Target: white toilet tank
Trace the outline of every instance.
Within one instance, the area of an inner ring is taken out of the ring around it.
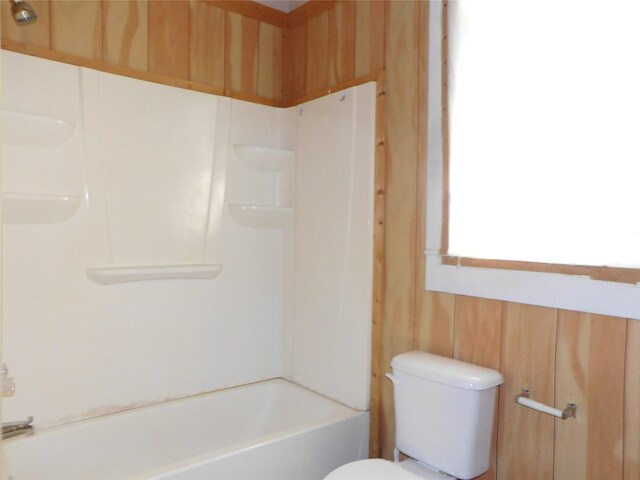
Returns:
[[[502,374],[488,368],[420,351],[415,351],[397,355],[391,362],[392,374],[388,375],[394,386],[395,418],[395,447],[405,454],[430,466],[461,479],[469,479],[484,473],[489,467],[492,432],[497,394],[497,386],[503,382]]]

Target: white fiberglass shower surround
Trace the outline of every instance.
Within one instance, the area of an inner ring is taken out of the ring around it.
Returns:
[[[16,388],[2,397],[3,422],[34,418],[35,434],[3,441],[3,478],[320,478],[338,465],[367,456],[373,241],[373,181],[375,84],[365,84],[285,110],[151,83],[2,51],[2,255],[3,362],[7,365],[6,383]]]

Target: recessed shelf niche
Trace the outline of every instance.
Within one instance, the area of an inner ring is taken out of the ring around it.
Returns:
[[[228,203],[230,213],[235,222],[245,227],[262,228],[283,228],[293,217],[293,204],[292,195],[294,156],[294,152],[290,150],[251,145],[233,145],[233,151],[238,162],[243,168],[236,167],[230,174],[230,192]]]
[[[6,225],[30,225],[62,223],[70,219],[79,209],[83,200],[83,180],[78,168],[81,141],[79,137],[73,138],[78,126],[76,121],[46,115],[3,109],[1,113],[2,125],[3,171],[2,223]]]
[[[79,208],[82,202],[82,196],[52,195],[45,195],[5,192],[2,196],[2,224],[50,224],[63,222],[71,218]]]

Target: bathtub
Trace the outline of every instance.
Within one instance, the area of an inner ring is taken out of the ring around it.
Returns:
[[[38,431],[32,436],[15,438],[3,442],[3,479],[131,479],[321,479],[333,469],[345,463],[367,457],[369,412],[358,412],[282,379],[274,379],[253,384],[154,405]]]

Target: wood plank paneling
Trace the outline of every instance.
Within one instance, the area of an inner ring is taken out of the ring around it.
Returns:
[[[537,480],[552,478],[553,470],[554,436],[554,421],[552,417],[516,404],[513,399],[525,387],[529,388],[533,399],[549,405],[553,404],[555,399],[554,390],[555,346],[557,319],[557,310],[505,302],[503,306],[501,369],[505,379],[500,391],[499,421],[498,430],[498,478],[505,479]]]
[[[291,38],[292,52],[291,54],[293,66],[292,81],[292,98],[298,98],[303,97],[306,93],[306,78],[307,48],[307,25],[305,24],[291,29]]]
[[[307,58],[306,65],[306,80],[305,93],[308,94],[326,88],[328,84],[328,12],[324,12],[310,20],[307,25],[307,33],[306,54]]]
[[[258,96],[269,98],[282,100],[282,29],[262,22],[259,23],[258,46],[258,59],[257,92]]]
[[[81,57],[98,60],[102,60],[102,3],[98,0],[77,1],[57,0],[50,3],[50,42],[51,48],[57,51]]]
[[[147,0],[130,0],[125,2],[118,0],[104,0],[103,5],[103,60],[111,64],[125,66],[136,70],[147,71],[148,67],[147,51],[148,47],[147,40],[148,36],[147,21],[148,14],[147,5]]]
[[[190,0],[189,66],[189,78],[193,81],[224,88],[225,30],[225,10],[203,2]]]
[[[640,479],[640,321],[634,320],[628,320],[627,333],[625,378],[624,433],[624,480],[635,480]]]
[[[454,358],[500,371],[501,355],[502,311],[502,301],[462,296],[456,296],[455,307],[455,331]],[[489,471],[479,477],[483,480],[495,479],[497,475],[497,436],[498,414],[494,421],[494,428],[492,436],[491,459]]]
[[[257,95],[257,60],[258,38],[258,21],[232,12],[226,12],[226,37],[225,54],[226,58],[225,69],[225,90],[253,95]]]
[[[281,73],[282,89],[282,97],[283,105],[287,105],[293,98],[293,74],[294,68],[292,52],[293,54],[293,47],[291,35],[291,30],[288,28],[282,28],[282,69]]]
[[[17,26],[12,18],[11,11],[11,5],[9,1],[2,1],[0,5],[1,9],[0,11],[1,23],[0,29],[2,33],[2,38],[39,47],[46,48],[50,48],[50,31],[49,27],[50,23],[50,6],[48,0],[30,0],[30,3],[34,9],[38,17],[37,22],[28,26]]]
[[[344,82],[354,78],[355,17],[355,3],[351,2],[342,2],[328,12],[328,27],[329,31],[328,58],[328,86],[333,86]]]
[[[374,200],[374,246],[372,325],[372,353],[381,351],[382,327],[384,316],[384,309],[385,277],[386,273],[384,256],[385,210],[386,150],[386,85],[384,75],[380,76],[376,85],[375,167],[374,178],[375,195]],[[380,419],[382,414],[381,384],[384,374],[379,355],[372,355],[371,364],[372,379],[370,417],[370,436],[369,453],[370,457],[380,457],[381,437]]]
[[[418,75],[419,31],[418,23],[420,2],[398,1],[386,3],[387,14],[394,27],[388,34],[385,48],[388,65],[386,76],[387,91],[386,103],[387,159],[386,173],[385,238],[386,279],[385,284],[385,313],[382,329],[381,368],[388,368],[392,356],[412,349],[414,342],[416,203],[417,143],[417,108],[419,93],[416,79]],[[383,404],[381,419],[382,425],[381,435],[383,439],[382,454],[385,458],[392,458],[394,425],[393,414],[393,394],[390,382],[383,382],[381,393]]]
[[[382,70],[384,66],[385,14],[385,5],[383,1],[375,1],[356,2],[355,23],[355,76],[358,77],[374,71]]]
[[[555,402],[556,408],[562,409],[569,401],[578,404],[578,420],[556,421],[554,467],[555,479],[622,479],[622,461],[625,345],[626,341],[626,323],[625,319],[565,311],[559,311],[556,365],[556,389]]]
[[[455,303],[455,327],[454,358],[467,362],[480,365],[497,370],[500,370],[500,354],[502,326],[502,302],[495,300],[457,295]]]
[[[418,349],[449,357],[453,356],[453,340],[455,295],[425,291],[425,257],[424,252],[426,215],[426,182],[418,180],[426,177],[427,151],[427,124],[428,32],[423,26],[428,24],[429,2],[420,2],[419,10],[418,99],[418,136],[417,197],[416,239],[415,320],[414,346]],[[368,20],[356,27],[357,31],[366,31],[370,28],[377,28],[371,23],[371,19],[364,16]],[[362,56],[370,59],[371,52],[367,49],[357,50],[356,61]],[[366,8],[361,11],[371,12],[371,7],[376,7],[381,2],[366,2]],[[377,38],[384,39],[382,30],[378,29]],[[368,68],[371,63],[367,61],[364,65]],[[369,40],[371,34],[364,37]],[[380,24],[384,27],[384,20]],[[362,8],[358,3],[357,8]]]
[[[166,0],[148,2],[148,29],[149,33],[148,42],[148,59],[149,71],[182,79],[188,79],[189,75],[189,27],[189,11],[187,3],[179,0]]]
[[[454,325],[455,295],[428,291],[421,291],[417,294],[415,330],[415,348],[421,350],[452,358],[454,349]]]

